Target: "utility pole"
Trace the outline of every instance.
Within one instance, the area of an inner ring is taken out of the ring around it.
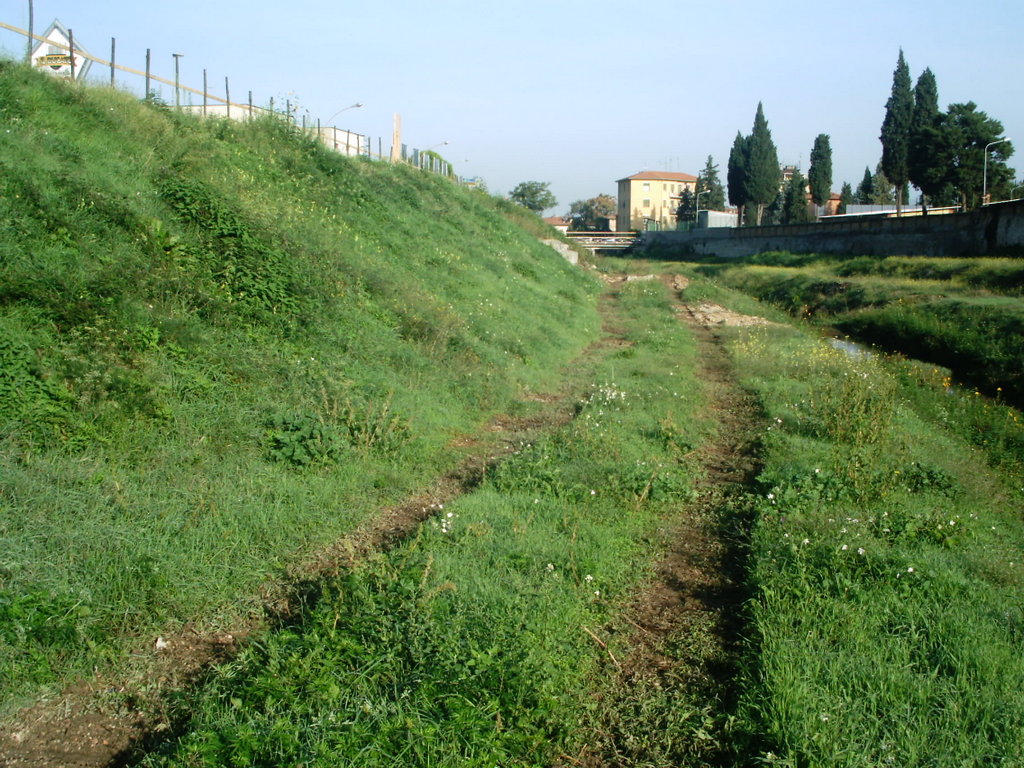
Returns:
[[[180,86],[179,67],[180,59],[184,54],[173,53],[172,55],[174,59],[175,67],[175,107],[180,110],[181,105],[180,100]]]

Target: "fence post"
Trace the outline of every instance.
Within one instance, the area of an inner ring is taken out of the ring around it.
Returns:
[[[151,50],[147,47],[146,54],[145,88],[145,99],[149,101],[150,95],[150,76],[151,54]]]
[[[33,32],[34,18],[33,0],[29,0],[28,5],[28,33],[26,53],[26,63],[31,65],[31,56],[34,40]]]
[[[115,69],[116,47],[116,40],[113,36],[111,39],[111,49],[110,72],[110,83],[112,88],[115,87]]]
[[[207,115],[208,99],[208,88],[207,71],[204,67],[203,74],[203,116],[206,117]]]
[[[249,119],[251,121],[253,118],[253,104],[252,91],[249,89],[248,94]]]
[[[228,77],[226,75],[225,80],[226,106],[226,115],[230,120],[231,112],[231,107],[229,85],[228,81]]]
[[[70,27],[68,31],[69,35],[69,49],[70,57],[71,77],[73,83],[76,79],[75,74],[75,53],[73,31]]]

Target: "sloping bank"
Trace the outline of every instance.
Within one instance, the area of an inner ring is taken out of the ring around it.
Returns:
[[[0,61],[0,653],[1,709],[10,709],[80,673],[122,664],[125,648],[191,621],[204,630],[230,626],[258,602],[238,603],[308,551],[353,529],[366,514],[401,498],[459,460],[456,441],[525,392],[556,387],[558,371],[598,334],[595,282],[538,241],[540,222],[522,210],[414,169],[342,158],[274,120],[244,124],[191,118],[108,89],[84,89]]]

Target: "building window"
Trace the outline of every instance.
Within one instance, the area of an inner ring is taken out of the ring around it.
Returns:
[[[648,192],[650,191],[650,183],[648,182],[644,182],[643,185],[643,191]]]
[[[649,198],[647,198],[643,200],[643,207],[646,208],[650,208],[651,206],[651,202]]]

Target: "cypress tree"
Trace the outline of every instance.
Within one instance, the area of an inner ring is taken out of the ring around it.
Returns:
[[[747,148],[748,140],[738,131],[728,159],[727,172],[727,181],[728,195],[730,203],[738,208],[741,220],[743,216],[743,211],[748,199],[746,188]]]
[[[759,101],[752,133],[748,139],[746,175],[746,188],[748,201],[757,205],[757,223],[760,224],[765,206],[773,202],[779,193],[780,171],[776,150],[761,103]]]
[[[698,180],[696,184],[696,192],[708,191],[701,201],[701,209],[722,210],[725,206],[725,193],[718,175],[718,165],[714,163],[713,156],[709,155],[704,168],[698,175]]]
[[[855,201],[855,197],[851,186],[848,182],[844,182],[841,189],[839,207],[837,211],[838,214],[845,214],[847,211],[847,206]]]
[[[914,92],[914,106],[911,122],[908,155],[908,180],[921,190],[924,196],[924,212],[927,213],[927,198],[939,193],[946,184],[946,164],[942,161],[941,142],[939,137],[941,117],[938,104],[938,96],[936,79],[930,69],[926,68],[919,77]]]
[[[909,178],[908,161],[910,130],[914,104],[909,68],[900,49],[897,65],[894,71],[891,93],[886,105],[886,111],[881,130],[882,156],[881,165],[886,177],[898,190],[902,190]],[[902,194],[897,194],[897,216],[901,215]]]
[[[810,156],[810,164],[808,178],[810,184],[811,198],[816,205],[822,206],[826,204],[831,196],[832,172],[832,154],[830,144],[830,137],[826,134],[819,134],[816,138]]]
[[[874,193],[874,178],[869,168],[866,166],[863,178],[858,186],[855,197],[856,204],[868,205],[873,203]]]
[[[793,173],[787,184],[783,197],[781,216],[781,223],[788,224],[806,223],[812,220],[808,208],[806,192],[806,180],[798,169],[794,169]]]

